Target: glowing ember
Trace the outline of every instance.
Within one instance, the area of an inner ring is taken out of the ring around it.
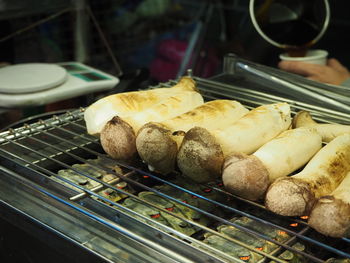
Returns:
[[[168,207],[170,208],[166,208],[166,210],[171,211],[175,210],[174,209],[174,207]]]
[[[150,218],[159,218],[160,216],[160,214],[155,214],[150,216],[152,217]]]
[[[300,218],[305,220],[309,218],[308,216],[301,216]]]
[[[240,259],[244,261],[248,261],[250,258],[250,256],[242,256],[244,257],[239,257]]]
[[[144,174],[143,178],[149,178],[149,176],[145,175]]]
[[[279,230],[278,233],[278,235],[286,235],[286,232],[284,231]]]
[[[262,247],[257,247],[256,249],[260,251],[264,250],[263,249]]]
[[[298,225],[298,223],[291,223],[290,226],[295,227],[299,226]]]

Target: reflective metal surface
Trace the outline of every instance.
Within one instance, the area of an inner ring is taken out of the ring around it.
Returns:
[[[144,164],[137,160],[131,163],[125,163],[110,159],[103,151],[98,139],[86,134],[82,108],[1,133],[0,138],[0,204],[7,209],[21,214],[59,236],[63,237],[82,249],[107,262],[292,262],[323,262],[331,258],[350,258],[350,241],[346,239],[328,239],[312,230],[303,218],[288,218],[275,215],[266,210],[261,202],[251,202],[226,192],[220,181],[202,185],[191,182],[175,172],[167,177],[149,172]],[[225,98],[236,99],[251,109],[262,104],[284,101],[289,102],[294,113],[300,110],[309,110],[317,121],[350,123],[349,115],[310,104],[267,94],[257,90],[247,89],[217,81],[195,78],[201,91],[206,99]],[[160,86],[171,86],[175,81],[170,81]]]

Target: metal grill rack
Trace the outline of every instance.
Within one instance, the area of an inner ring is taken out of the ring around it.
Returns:
[[[211,184],[201,185],[181,183],[181,175],[175,173],[166,177],[148,171],[143,163],[136,161],[132,163],[125,163],[110,159],[103,151],[97,138],[87,135],[82,110],[73,111],[15,129],[0,133],[0,203],[13,204],[15,208],[40,222],[52,230],[107,261],[138,262],[284,262],[297,259],[303,262],[324,262],[332,258],[350,258],[350,240],[346,238],[338,239],[327,238],[313,231],[302,218],[288,218],[275,215],[266,210],[262,203],[249,201],[226,192],[219,181]],[[225,98],[235,99],[250,108],[279,101],[286,101],[291,104],[294,113],[300,110],[310,110],[317,121],[346,123],[350,118],[344,114],[254,91],[244,90],[213,81],[195,78],[206,99]],[[69,171],[83,178],[83,183],[67,179],[61,171]],[[209,242],[211,238],[228,245],[232,250],[223,250]],[[121,198],[111,200],[108,195],[100,194],[107,189]],[[178,199],[179,195],[196,199],[197,203]],[[16,197],[27,197],[28,203],[16,203]],[[163,223],[162,219],[172,220],[178,228]],[[95,174],[113,174],[117,176],[106,179]],[[149,214],[140,212],[145,207],[158,213]],[[170,81],[159,86],[171,86],[176,81]],[[199,217],[190,217],[180,211],[186,211]],[[228,234],[231,230],[241,235],[236,236]],[[282,256],[288,251],[293,259]],[[88,188],[85,181],[93,182],[92,187]],[[121,182],[126,183],[127,187],[118,187]],[[83,165],[89,165],[89,170],[82,169]],[[190,229],[192,234],[186,234],[185,229]],[[144,198],[146,192],[152,199]],[[138,210],[131,209],[138,206],[143,208]],[[202,224],[203,217],[208,223]],[[168,204],[163,206],[162,199]],[[125,200],[131,200],[128,206]],[[256,242],[263,245],[256,246]]]

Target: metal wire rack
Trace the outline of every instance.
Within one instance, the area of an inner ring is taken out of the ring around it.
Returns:
[[[225,191],[219,181],[214,183],[192,187],[178,180],[182,175],[174,173],[169,178],[149,172],[141,162],[125,163],[110,159],[103,151],[98,139],[87,134],[83,118],[83,109],[72,111],[1,133],[0,138],[0,165],[20,175],[22,179],[48,198],[57,200],[82,214],[92,218],[114,231],[127,231],[122,228],[127,220],[136,220],[129,231],[134,232],[133,238],[145,243],[154,249],[159,249],[159,245],[174,251],[183,257],[180,261],[203,259],[203,262],[288,262],[283,256],[287,250],[295,257],[314,262],[324,262],[330,258],[350,258],[349,239],[334,239],[326,238],[312,230],[302,218],[287,218],[274,215],[267,211],[261,203],[249,201],[233,195]],[[283,100],[281,98],[252,91],[248,92],[237,89],[233,94],[232,88],[209,80],[197,79],[200,88],[208,100],[218,97],[233,97],[249,107]],[[320,109],[311,105],[288,101],[292,105],[293,113],[304,108],[318,114],[319,119],[325,121],[344,121],[345,115],[330,111]],[[211,238],[221,242],[229,242],[235,252],[223,250],[209,242]],[[66,171],[79,176],[80,181],[70,179],[61,172]],[[145,214],[134,208],[139,206],[156,212]],[[233,231],[240,235],[230,235],[222,230]],[[161,218],[171,220],[172,224],[164,224]],[[175,81],[170,81],[159,86],[171,86]],[[190,215],[197,214],[196,218],[180,211],[189,211]],[[111,200],[110,193],[119,197]],[[145,191],[152,199],[144,198]],[[155,233],[155,237],[151,238],[149,233]],[[103,175],[113,175],[105,179]],[[164,199],[167,205],[161,204]],[[90,168],[85,170],[84,165]]]

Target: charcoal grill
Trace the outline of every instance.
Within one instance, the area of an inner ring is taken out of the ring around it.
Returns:
[[[93,256],[95,262],[266,262],[320,262],[350,259],[350,240],[346,238],[337,239],[325,237],[309,227],[304,217],[294,218],[277,216],[266,210],[261,202],[252,202],[226,192],[219,181],[204,185],[196,185],[175,172],[167,177],[149,171],[143,163],[138,160],[128,163],[112,160],[103,151],[97,138],[87,134],[83,117],[84,109],[77,109],[55,116],[0,133],[0,196],[1,218],[15,224],[20,224],[19,218],[24,218],[26,231],[31,231],[34,236],[40,233],[50,233],[50,240],[46,239],[47,243],[54,242],[57,246],[57,240],[62,239],[69,244],[72,251],[84,251],[87,263]],[[206,99],[227,98],[236,99],[249,108],[264,104],[285,101],[291,105],[293,114],[300,110],[309,110],[317,121],[350,124],[346,101],[337,100],[341,93],[329,100],[328,91],[311,86],[299,93],[298,89],[309,83],[295,84],[289,80],[295,76],[286,74],[284,79],[274,78],[278,71],[257,65],[229,56],[225,61],[224,73],[210,79],[194,78]],[[249,90],[245,85],[245,73],[257,72],[251,81]],[[272,87],[275,92],[265,92],[264,85],[256,86],[262,80]],[[156,87],[172,86],[176,82],[172,80]],[[321,104],[309,103],[318,97]],[[304,95],[303,100],[294,98],[299,94]],[[282,90],[284,82],[288,84],[286,90]],[[76,256],[81,254],[75,252],[71,253]]]

